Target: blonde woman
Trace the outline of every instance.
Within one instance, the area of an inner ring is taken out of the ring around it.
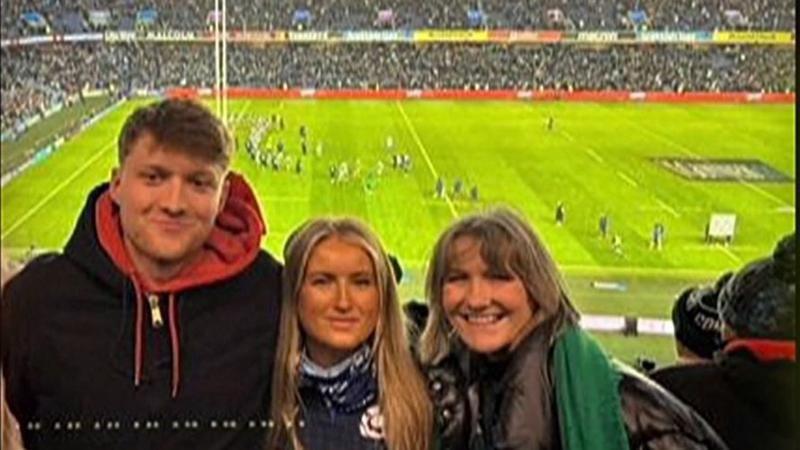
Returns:
[[[301,226],[290,238],[284,250],[285,263],[280,338],[276,359],[272,390],[270,450],[365,449],[428,450],[432,437],[432,411],[424,377],[419,371],[410,352],[390,261],[376,236],[363,224],[353,219],[315,219]]]
[[[558,269],[538,236],[520,216],[504,208],[460,219],[443,233],[434,249],[427,280],[430,313],[420,346],[421,358],[432,380],[442,449],[586,450],[669,449],[722,449],[726,447],[702,418],[656,385],[609,359],[595,341],[578,327],[578,314],[567,294]]]

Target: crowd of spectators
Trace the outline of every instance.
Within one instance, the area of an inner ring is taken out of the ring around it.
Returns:
[[[522,46],[450,44],[349,44],[333,45],[308,44],[261,47],[229,45],[227,75],[230,86],[286,88],[425,89],[615,90],[679,92],[702,91],[795,92],[795,58],[793,47],[716,46],[696,47],[672,45],[611,45],[606,47],[559,45]],[[2,71],[3,129],[83,89],[112,89],[120,92],[176,86],[212,87],[214,83],[214,49],[212,45],[149,44],[135,43],[116,44],[87,43],[74,45],[29,46],[3,49]]]
[[[482,28],[608,30],[632,29],[709,31],[721,29],[772,30],[795,30],[795,5],[793,0],[505,0],[501,1],[473,0],[468,2],[447,0],[274,0],[257,2],[228,1],[227,28],[258,30],[308,28],[318,30],[331,30],[387,28]],[[43,32],[25,25],[19,16],[26,12],[39,12],[46,20],[52,32],[63,33],[89,31],[95,27],[89,17],[89,11],[109,11],[111,21],[103,27],[127,30],[135,29],[137,12],[151,8],[155,10],[158,16],[151,28],[203,31],[209,27],[209,12],[215,8],[215,0],[33,0],[24,2],[2,0],[2,37]],[[309,22],[296,21],[295,12],[299,10],[307,10],[310,14]],[[392,20],[378,21],[378,12],[392,10]],[[473,22],[467,17],[470,10],[482,12],[480,20]],[[642,12],[641,20],[634,20],[631,12]]]

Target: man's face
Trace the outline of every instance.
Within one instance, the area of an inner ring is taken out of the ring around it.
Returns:
[[[198,256],[214,225],[215,220],[227,194],[224,168],[208,160],[166,147],[156,141],[150,133],[145,133],[133,142],[129,153],[119,169],[114,173],[110,190],[114,202],[119,206],[122,229],[126,246],[137,269],[147,271],[159,268],[181,268]]]

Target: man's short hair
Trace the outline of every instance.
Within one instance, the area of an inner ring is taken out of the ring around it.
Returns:
[[[227,168],[233,151],[233,141],[229,132],[223,123],[206,107],[197,101],[182,99],[166,99],[136,109],[126,120],[118,139],[118,161],[121,166],[131,150],[133,143],[143,135],[149,133],[159,143],[172,149],[203,158]]]

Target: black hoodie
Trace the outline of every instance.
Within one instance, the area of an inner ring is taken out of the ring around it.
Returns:
[[[793,341],[785,346],[791,348],[792,357],[763,359],[758,357],[758,352],[744,346],[730,345],[711,362],[696,364],[678,365],[661,369],[650,376],[702,415],[726,442],[731,450],[759,449],[780,450],[793,450],[797,448],[797,403],[797,374]]]
[[[280,264],[258,246],[265,227],[252,192],[242,179],[233,176],[230,195],[199,263],[165,286],[145,286],[119,250],[121,240],[113,209],[108,202],[107,185],[98,186],[91,194],[63,254],[50,254],[35,259],[7,285],[3,293],[2,330],[2,359],[9,407],[20,423],[26,449],[253,449],[262,447],[268,426],[269,393],[279,320]],[[164,324],[155,326],[149,300],[157,298]]]

